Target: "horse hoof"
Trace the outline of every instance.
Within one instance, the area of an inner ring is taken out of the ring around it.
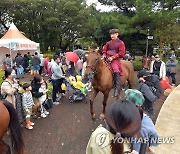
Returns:
[[[95,120],[96,115],[94,114],[91,115],[92,120]]]
[[[104,120],[105,116],[104,114],[100,114],[100,117],[98,117],[102,120]]]

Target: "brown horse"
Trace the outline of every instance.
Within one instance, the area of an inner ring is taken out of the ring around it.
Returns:
[[[9,154],[11,153],[10,148],[2,139],[5,133],[6,133],[9,127],[11,138],[11,140],[13,151],[14,154],[22,154],[24,153],[23,148],[24,150],[24,145],[21,132],[21,128],[19,123],[17,114],[15,110],[12,105],[8,101],[4,100],[0,100],[0,154]]]
[[[90,76],[91,75],[93,76],[92,80],[92,84],[93,88],[92,95],[90,101],[90,110],[91,116],[94,120],[95,116],[93,108],[93,104],[94,100],[98,93],[98,92],[102,92],[104,96],[103,103],[102,101],[103,106],[103,110],[100,116],[100,119],[103,119],[105,114],[106,107],[106,103],[109,95],[110,90],[113,88],[113,78],[112,73],[105,63],[101,58],[101,56],[99,53],[95,52],[90,52],[86,58],[87,60],[86,75]],[[132,87],[132,83],[134,76],[134,70],[133,66],[130,61],[126,61],[122,60],[121,62],[122,66],[123,76],[121,76],[120,81],[121,87],[127,80],[130,88]],[[116,98],[119,98],[120,94],[119,96]]]
[[[149,71],[150,67],[152,60],[152,59],[149,55],[148,57],[144,57],[143,60],[142,64],[144,69],[148,69]]]

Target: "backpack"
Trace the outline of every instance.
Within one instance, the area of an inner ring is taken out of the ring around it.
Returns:
[[[42,105],[43,105],[46,110],[51,109],[53,106],[53,100],[49,98],[45,100]]]

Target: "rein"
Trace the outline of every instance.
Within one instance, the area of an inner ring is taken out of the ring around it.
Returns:
[[[93,74],[95,74],[99,73],[97,70],[97,66],[99,62],[98,58],[97,60],[96,58],[95,64],[91,66],[89,65],[86,66],[86,69],[89,68],[91,69]]]
[[[97,66],[99,62],[99,60],[98,58],[93,66],[87,65],[86,68],[90,68],[92,71],[92,72],[94,75],[99,73],[97,69]],[[104,59],[102,61],[105,65],[106,67],[111,66],[109,62]],[[102,72],[102,69],[101,70]]]

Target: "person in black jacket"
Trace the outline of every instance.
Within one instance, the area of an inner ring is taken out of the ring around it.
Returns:
[[[150,76],[146,77],[146,81],[145,82],[150,88],[153,93],[159,98],[161,96],[162,92],[162,86],[161,88],[159,77],[157,75],[151,74]]]
[[[32,88],[32,92],[31,90],[32,94],[34,103],[38,105],[36,105],[37,107],[37,109],[35,109],[35,114],[37,114],[38,109],[40,106],[40,104],[38,98],[42,96],[43,95],[48,92],[48,90],[43,92],[39,92],[39,88],[41,87],[41,82],[43,79],[40,75],[36,75],[35,77],[34,75],[34,78],[31,83]]]
[[[25,54],[23,58],[23,64],[24,72],[27,73],[29,71],[27,69],[29,65],[29,60],[27,54]]]
[[[15,70],[16,68],[17,78],[19,78],[23,77],[24,79],[24,73],[23,62],[24,60],[22,56],[21,57],[21,53],[17,53],[17,55],[15,59],[16,65],[16,66]]]
[[[153,107],[154,103],[158,98],[152,91],[148,85],[147,86],[146,82],[148,79],[150,75],[150,72],[148,70],[144,69],[143,69],[139,71],[137,75],[137,76],[139,80],[138,90],[142,93],[145,99],[145,101],[142,107],[147,114],[153,119],[154,117],[154,112]]]
[[[34,69],[34,75],[38,75],[39,73],[41,60],[40,59],[37,52],[35,52],[35,54],[33,58],[32,59],[33,71]]]

